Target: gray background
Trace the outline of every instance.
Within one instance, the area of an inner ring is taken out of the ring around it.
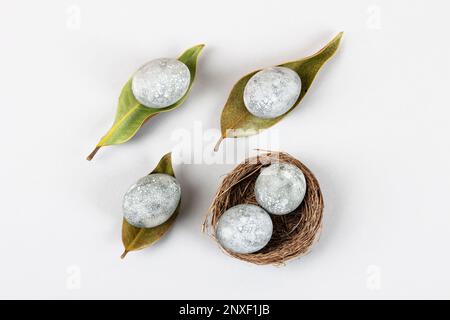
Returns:
[[[1,207],[0,253],[0,298],[9,298],[367,298],[450,298],[450,259],[448,254],[450,214],[448,195],[450,185],[449,112],[450,49],[447,32],[450,28],[448,1],[220,1],[90,1],[2,1],[0,5],[0,77],[2,157],[0,169]],[[286,150],[307,164],[320,181],[326,202],[324,232],[319,243],[309,255],[284,267],[254,266],[227,257],[199,228],[221,177],[244,158],[246,150],[258,147]],[[211,155],[211,146],[217,138],[220,113],[232,85],[243,75],[258,68],[300,58],[316,51],[342,29],[345,33],[340,52],[322,70],[302,104],[283,121],[257,138],[225,142],[218,154],[232,157],[225,165]],[[188,101],[179,109],[152,119],[130,143],[101,150],[92,163],[83,160],[111,124],[121,87],[136,68],[152,58],[175,56],[196,43],[208,44],[200,58],[198,77]],[[130,184],[153,169],[160,157],[173,148],[175,155],[197,155],[192,164],[178,162],[174,168],[183,188],[182,212],[173,229],[156,246],[121,259],[121,199]],[[276,141],[267,144],[264,136]]]

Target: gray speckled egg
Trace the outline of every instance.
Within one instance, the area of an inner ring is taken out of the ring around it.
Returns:
[[[287,112],[295,103],[300,95],[301,87],[301,80],[298,74],[294,71],[285,67],[271,67],[258,72],[250,78],[244,89],[244,103],[248,111],[256,117],[267,119],[275,118]]]
[[[258,206],[249,204],[241,204],[230,208],[220,217],[216,227],[216,236],[220,244],[226,249],[235,253],[239,253],[244,254],[253,253],[262,249],[268,243],[271,238],[273,229],[272,221],[268,213],[263,209]]]
[[[304,198],[306,191],[306,181],[303,173],[297,166],[286,163],[274,163],[261,170],[255,184],[255,194],[258,204],[270,213],[277,215],[282,215],[287,214],[295,210],[300,205]]]
[[[140,179],[126,192],[123,201],[123,210],[124,218],[133,226],[141,228],[149,228],[157,226],[167,221],[175,211],[179,203],[181,196],[181,188],[177,180],[169,174],[151,174]]]
[[[164,108],[173,104],[182,98],[186,93],[188,89],[190,81],[190,73],[188,67],[182,62],[176,59],[161,58],[149,62],[138,69],[132,78],[132,91],[137,100],[146,107],[157,108]]]

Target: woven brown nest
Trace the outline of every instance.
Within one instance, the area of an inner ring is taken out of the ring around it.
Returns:
[[[307,184],[307,188],[303,203],[293,212],[283,216],[271,215],[273,223],[273,234],[269,243],[258,252],[250,254],[237,254],[222,248],[225,252],[233,257],[252,263],[261,265],[270,264],[278,265],[307,253],[318,238],[321,228],[324,204],[322,194],[317,180],[310,170],[298,160],[286,153],[278,152],[268,152],[257,156],[247,159],[227,175],[222,181],[203,224],[203,230],[207,231],[215,240],[215,228],[219,218],[228,208],[240,204],[257,204],[254,193],[254,184],[262,168],[274,162],[284,162],[296,165],[304,174]]]

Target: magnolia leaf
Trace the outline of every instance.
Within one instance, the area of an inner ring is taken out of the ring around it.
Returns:
[[[221,115],[221,137],[217,143],[215,149],[217,151],[223,139],[228,138],[236,138],[254,135],[276,124],[295,108],[303,98],[309,89],[316,75],[325,62],[333,56],[339,46],[343,33],[341,32],[336,36],[323,48],[315,54],[300,60],[289,62],[277,66],[280,66],[289,68],[296,72],[300,77],[302,84],[300,95],[293,107],[286,113],[278,117],[271,119],[267,119],[259,118],[251,114],[245,107],[243,96],[245,87],[250,78],[261,70],[257,70],[241,78],[233,87]]]
[[[180,209],[181,200],[173,214],[165,223],[158,226],[150,228],[141,228],[135,227],[130,224],[123,218],[122,233],[122,240],[125,250],[121,256],[122,260],[126,256],[128,252],[142,249],[153,244],[161,238],[168,230],[176,219]],[[154,170],[149,174],[160,173],[168,174],[175,177],[175,175],[172,166],[171,153],[167,153],[160,161]]]
[[[198,57],[204,46],[205,45],[201,44],[193,47],[185,51],[178,59],[186,65],[190,72],[190,82],[188,90],[184,96],[174,104],[164,108],[152,108],[146,107],[138,102],[134,96],[131,85],[132,81],[130,78],[125,85],[119,97],[119,101],[114,122],[109,131],[101,139],[93,151],[86,159],[91,160],[101,147],[125,143],[133,137],[145,122],[154,116],[162,112],[166,112],[174,109],[181,105],[186,100],[195,78],[197,61]]]

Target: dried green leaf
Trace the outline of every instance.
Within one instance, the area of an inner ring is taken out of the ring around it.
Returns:
[[[337,49],[343,34],[342,31],[330,41],[327,45],[314,55],[295,61],[278,65],[289,68],[298,73],[302,82],[302,88],[298,99],[292,108],[284,114],[278,117],[271,119],[263,119],[255,116],[248,112],[244,104],[243,96],[245,87],[250,78],[261,70],[257,70],[241,78],[234,86],[224,107],[221,117],[221,137],[214,150],[217,151],[222,140],[226,138],[238,138],[258,134],[261,130],[266,129],[276,124],[297,106],[303,98],[309,89],[316,75],[325,62],[333,56]]]
[[[142,249],[151,245],[160,239],[169,229],[175,220],[179,212],[181,200],[173,215],[164,223],[158,226],[151,228],[138,228],[131,225],[123,218],[122,233],[122,240],[125,250],[121,256],[122,260],[126,256],[128,252]],[[168,174],[175,177],[171,160],[171,153],[167,153],[160,161],[154,170],[149,174],[160,173]]]
[[[94,150],[86,159],[91,160],[102,146],[106,146],[125,143],[133,137],[145,122],[154,116],[162,112],[166,112],[174,109],[181,105],[186,100],[195,78],[197,61],[198,57],[204,46],[205,45],[201,44],[193,47],[185,51],[178,59],[188,67],[191,76],[188,90],[182,98],[172,105],[165,108],[152,108],[146,107],[139,103],[134,96],[131,87],[131,78],[124,86],[120,95],[118,106],[114,122],[111,128],[101,139]]]

